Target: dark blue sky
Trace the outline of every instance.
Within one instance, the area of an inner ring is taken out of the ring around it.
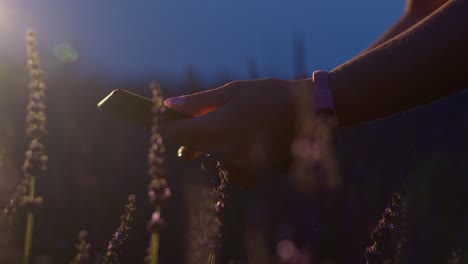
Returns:
[[[60,43],[71,43],[80,52],[76,65],[85,72],[102,72],[112,78],[122,79],[146,78],[155,75],[182,76],[188,65],[193,65],[201,74],[203,78],[210,79],[223,72],[230,72],[232,78],[248,78],[247,65],[250,58],[256,61],[261,76],[291,78],[293,68],[292,53],[294,36],[302,34],[305,40],[306,52],[306,66],[308,71],[319,68],[330,69],[347,60],[364,48],[394,21],[400,16],[405,1],[344,0],[180,0],[25,0],[1,0],[0,5],[0,55],[24,58],[24,29],[32,25],[38,36],[39,46],[46,70],[52,75],[58,64],[52,49]]]

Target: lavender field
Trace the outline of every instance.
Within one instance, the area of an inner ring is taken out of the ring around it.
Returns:
[[[294,179],[295,171],[275,172],[266,168],[245,172],[261,179],[260,184],[246,187],[229,178],[230,169],[223,167],[223,158],[210,155],[189,161],[177,159],[178,146],[165,139],[158,125],[159,108],[155,108],[153,128],[149,129],[117,119],[97,109],[96,103],[114,89],[125,89],[157,100],[174,95],[188,93],[218,86],[232,80],[223,77],[209,82],[198,79],[195,68],[188,68],[186,75],[174,80],[159,79],[157,84],[148,80],[117,82],[96,74],[84,76],[71,64],[64,64],[52,77],[40,66],[33,33],[27,33],[28,58],[24,62],[0,57],[0,203],[4,209],[0,229],[0,263],[145,263],[194,263],[367,263],[467,263],[468,227],[468,94],[466,90],[437,102],[365,124],[339,131],[333,165],[339,181],[332,189],[321,184],[305,190]],[[29,244],[26,234],[31,227],[31,215],[35,216]],[[256,76],[255,68],[251,68],[251,75]]]

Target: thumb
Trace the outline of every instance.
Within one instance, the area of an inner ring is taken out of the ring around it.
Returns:
[[[169,98],[164,101],[165,106],[179,112],[193,116],[198,116],[203,115],[214,110],[220,106],[228,102],[233,96],[234,89],[228,85],[227,85],[214,89],[183,96]]]

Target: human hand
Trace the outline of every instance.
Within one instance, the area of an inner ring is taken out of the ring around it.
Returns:
[[[267,79],[240,81],[232,82],[218,88],[188,95],[166,99],[164,103],[168,107],[178,111],[195,117],[171,122],[165,125],[165,130],[169,139],[190,149],[213,154],[220,154],[234,169],[245,169],[254,167],[256,162],[263,162],[262,166],[277,170],[287,168],[291,152],[290,147],[294,132],[296,111],[295,110],[295,100],[300,88],[312,89],[313,85],[311,79],[290,81],[268,78]]]

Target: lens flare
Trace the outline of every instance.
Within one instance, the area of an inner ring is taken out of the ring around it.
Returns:
[[[54,47],[54,53],[56,57],[60,62],[65,63],[71,63],[75,62],[78,58],[78,53],[77,51],[71,44],[67,43],[61,43],[63,44],[59,44]]]

